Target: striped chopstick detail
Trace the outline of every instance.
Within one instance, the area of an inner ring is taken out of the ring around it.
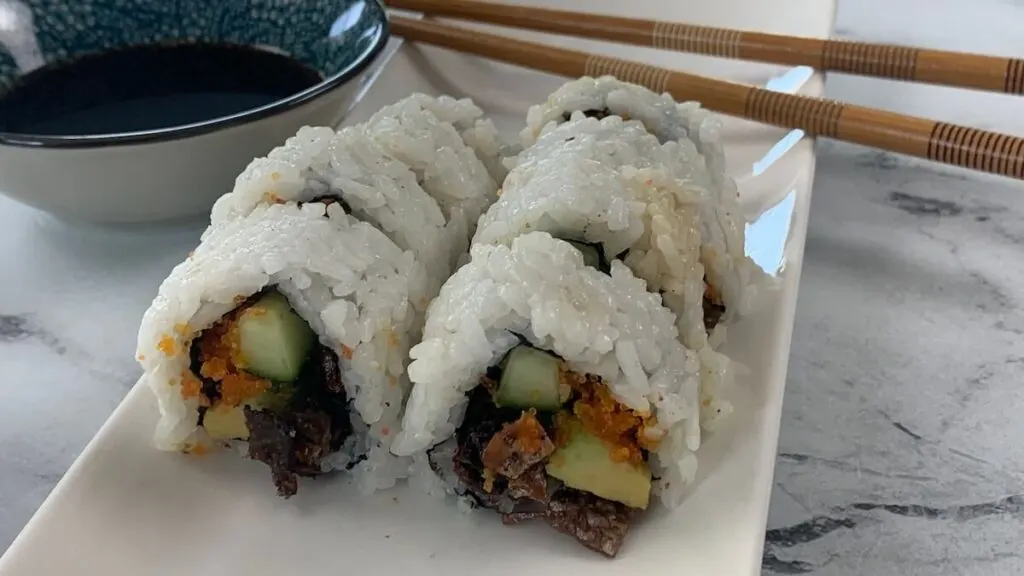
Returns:
[[[1010,59],[1007,65],[1005,76],[1004,92],[1014,94],[1024,94],[1024,59]]]
[[[994,133],[973,128],[938,122],[934,126],[926,155],[932,160],[971,169],[1002,174],[1024,180],[1024,139],[1004,134]]]
[[[684,52],[689,52],[721,57],[736,59],[740,58],[740,42],[743,34],[741,31],[706,27],[673,22],[657,21],[654,25],[651,38],[651,46],[661,49]]]
[[[821,69],[904,80],[915,79],[919,50],[915,48],[890,45],[867,44],[841,40],[828,40],[823,43]]]
[[[595,77],[610,75],[622,81],[641,85],[659,94],[666,92],[669,80],[673,73],[669,70],[629,61],[596,55],[592,55],[587,59],[582,75]]]

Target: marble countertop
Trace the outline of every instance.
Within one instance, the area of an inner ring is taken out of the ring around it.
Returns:
[[[851,146],[821,143],[790,360],[775,480],[763,565],[766,574],[917,576],[1024,574],[1024,421],[1020,417],[1024,396],[1024,184],[948,169]],[[972,5],[954,0],[840,0],[836,33],[841,37],[1017,56],[1024,55],[1024,40],[1010,23],[1024,21],[1024,2],[980,0]],[[830,77],[826,95],[851,102],[1023,135],[1022,100],[1006,96],[851,77]]]
[[[764,559],[765,574],[908,576],[1024,574],[1024,421],[1019,416],[1024,397],[1024,185],[948,169],[851,146],[823,142],[819,155]],[[70,228],[0,197],[0,270],[0,496],[0,550],[4,550],[137,378],[138,368],[131,356],[139,319],[161,278],[193,246],[200,229],[115,232]],[[1022,56],[1024,3],[1002,0],[894,0],[841,0],[836,28],[839,36]],[[832,77],[827,82],[829,97],[1024,135],[1019,98],[848,77]]]

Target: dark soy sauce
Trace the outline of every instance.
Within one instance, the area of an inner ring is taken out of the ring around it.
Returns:
[[[50,64],[24,75],[0,95],[0,131],[23,134],[76,136],[110,134],[159,129],[214,119],[268,104],[309,88],[323,80],[319,72],[286,55],[252,47],[214,43],[178,43],[135,46],[81,56],[72,60]]]

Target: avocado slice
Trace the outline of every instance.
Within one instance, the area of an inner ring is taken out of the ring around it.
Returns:
[[[569,417],[563,431],[569,440],[552,454],[546,466],[547,473],[572,488],[588,492],[605,499],[615,501],[633,508],[646,509],[649,503],[652,481],[651,473],[646,463],[637,464],[613,461],[609,450],[602,440],[586,431],[578,419]]]
[[[244,407],[256,408],[278,413],[283,412],[287,407],[295,392],[295,387],[290,384],[276,384],[259,396],[236,407],[215,406],[208,409],[203,416],[203,427],[211,438],[219,440],[229,440],[233,439],[246,440],[250,437],[244,414]]]
[[[218,440],[229,440],[234,439],[245,440],[249,439],[249,431],[246,424],[244,414],[244,405],[231,408],[219,407],[208,409],[203,417],[203,427],[211,438]]]
[[[257,376],[277,382],[291,382],[297,378],[315,342],[315,335],[310,327],[292,309],[283,295],[273,292],[265,295],[239,315],[236,326],[238,335],[240,367]]]

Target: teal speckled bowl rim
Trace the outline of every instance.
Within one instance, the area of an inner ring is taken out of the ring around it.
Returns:
[[[248,123],[279,114],[310,102],[330,92],[357,77],[372,63],[385,47],[390,37],[389,22],[383,4],[378,0],[369,0],[378,7],[380,20],[373,43],[344,69],[314,86],[288,97],[263,106],[235,114],[201,122],[152,130],[104,135],[64,136],[40,135],[0,132],[0,146],[76,149],[149,144],[188,138]]]

